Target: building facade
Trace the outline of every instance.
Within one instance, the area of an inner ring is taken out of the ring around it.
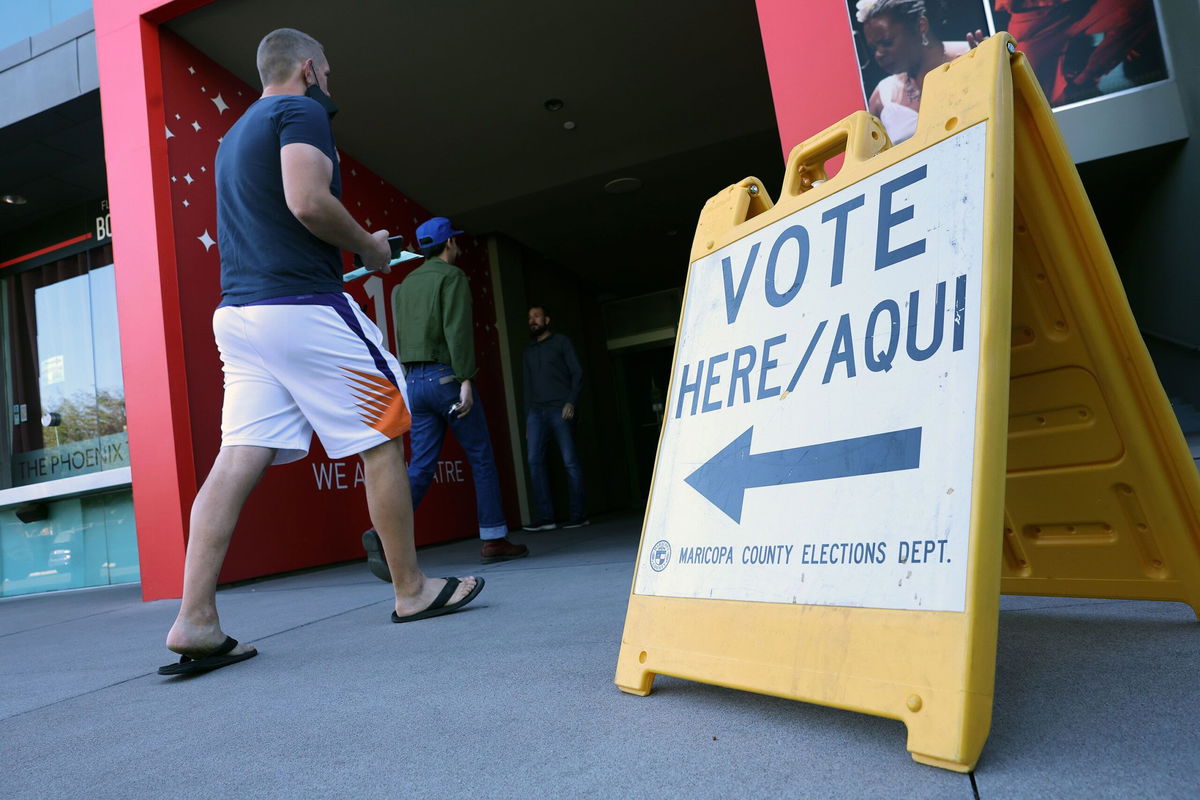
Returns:
[[[253,45],[274,26],[295,25],[321,39],[331,57],[345,204],[362,224],[408,235],[426,215],[447,214],[472,234],[464,266],[471,279],[483,394],[511,526],[528,520],[520,375],[527,306],[541,305],[578,346],[587,377],[579,433],[592,512],[641,508],[657,442],[692,224],[706,197],[752,173],[777,190],[790,147],[866,104],[888,75],[865,32],[861,2],[758,0],[610,4],[599,11],[534,0],[521,16],[481,3],[468,14],[431,4],[391,9],[385,21],[352,9],[301,9],[277,1],[109,0],[101,4],[36,0],[5,6],[0,55],[0,323],[9,424],[0,427],[0,596],[141,580],[146,599],[178,596],[189,505],[219,446],[220,371],[208,321],[219,295],[212,166],[221,135],[260,91],[253,73]],[[1054,53],[1045,86],[1116,258],[1133,308],[1165,385],[1182,410],[1200,403],[1199,245],[1190,232],[1190,210],[1200,199],[1200,151],[1189,135],[1200,123],[1200,58],[1184,44],[1200,27],[1196,4],[1146,0],[1142,15],[1076,25],[1080,33]],[[315,442],[309,459],[273,471],[246,509],[222,578],[236,580],[359,557],[358,535],[367,525],[358,460],[331,461]],[[417,516],[419,543],[472,536],[474,502],[462,454],[448,443],[434,488]],[[351,284],[348,289],[394,344],[390,299],[404,272]],[[944,28],[1019,26],[1020,15],[981,1],[952,3]],[[451,58],[413,30],[457,30]],[[1055,82],[1096,71],[1086,96],[1068,94]]]
[[[112,241],[103,156],[94,25],[89,2],[56,2],[7,4],[0,33],[0,172],[5,185],[0,226],[0,339],[3,343],[5,423],[0,431],[0,596],[137,581],[139,574]]]

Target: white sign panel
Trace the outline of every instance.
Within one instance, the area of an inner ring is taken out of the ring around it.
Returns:
[[[637,594],[801,604],[951,611],[964,609],[979,350],[986,123],[982,123],[692,263],[636,584]]]

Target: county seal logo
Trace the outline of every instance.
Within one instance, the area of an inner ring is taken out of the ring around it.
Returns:
[[[649,555],[649,560],[651,568],[656,572],[661,572],[669,565],[671,557],[671,545],[665,540],[659,540],[652,548]]]

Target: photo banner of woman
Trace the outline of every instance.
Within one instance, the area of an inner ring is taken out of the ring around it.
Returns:
[[[868,111],[882,121],[894,145],[912,137],[916,127],[924,76],[932,70],[965,53],[992,32],[988,9],[983,0],[948,2],[931,0],[848,0]]]
[[[1169,77],[1153,0],[990,0],[848,0],[847,5],[859,60],[867,111],[881,119],[894,145],[910,138],[915,130],[925,74],[967,52],[983,38],[997,31],[1008,31],[1029,60],[1051,107],[1058,108],[1165,80]]]

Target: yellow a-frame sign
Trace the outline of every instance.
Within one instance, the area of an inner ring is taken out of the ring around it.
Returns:
[[[893,148],[879,122],[857,113],[792,150],[778,205],[752,177],[710,199],[695,234],[667,409],[615,678],[621,690],[645,696],[658,673],[895,718],[905,723],[914,760],[962,772],[974,768],[990,728],[1000,592],[1183,601],[1200,613],[1200,480],[1133,320],[1116,271],[1064,143],[1031,69],[1003,33],[927,76],[917,133]],[[844,150],[846,164],[829,180],[823,164]]]

